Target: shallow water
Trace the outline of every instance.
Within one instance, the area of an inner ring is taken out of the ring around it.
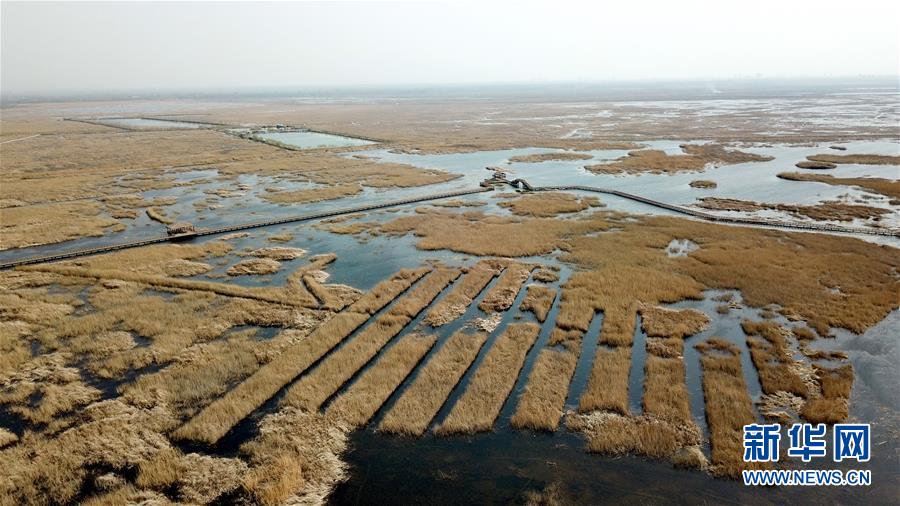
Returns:
[[[347,147],[360,146],[375,144],[375,142],[370,140],[324,133],[311,131],[297,131],[295,132],[271,132],[256,134],[253,136],[266,140],[270,140],[279,142],[302,149]]]
[[[837,199],[864,200],[866,205],[892,209],[881,222],[895,228],[900,226],[900,208],[889,205],[886,197],[875,197],[854,187],[834,186],[821,183],[786,181],[775,177],[780,172],[797,170],[792,165],[813,153],[848,153],[898,154],[900,145],[892,141],[860,141],[840,144],[849,148],[844,152],[830,151],[828,142],[815,147],[779,146],[743,148],[748,151],[775,156],[774,161],[748,163],[708,169],[704,172],[683,174],[597,175],[586,171],[582,166],[627,155],[623,150],[590,151],[593,160],[533,163],[508,163],[510,157],[558,150],[536,148],[433,155],[401,154],[382,149],[357,151],[343,155],[366,154],[384,162],[404,163],[419,167],[442,169],[462,176],[449,182],[423,187],[379,189],[365,188],[361,194],[341,199],[305,204],[279,205],[264,200],[267,188],[302,189],[316,186],[307,182],[278,180],[272,177],[244,174],[231,181],[219,181],[216,169],[168,171],[167,177],[179,183],[198,181],[202,183],[161,190],[151,190],[139,193],[146,198],[171,196],[177,198],[177,204],[165,207],[168,213],[199,227],[212,227],[356,206],[473,187],[490,175],[485,166],[500,166],[510,173],[510,178],[521,177],[536,185],[578,184],[618,189],[668,203],[689,206],[698,198],[709,196],[733,198],[775,203],[814,204]],[[142,212],[137,218],[120,220],[127,228],[122,232],[99,237],[78,239],[56,244],[0,251],[0,261],[116,243],[165,234],[165,226],[150,219]],[[847,164],[826,172],[837,177],[865,177],[900,178],[900,167]],[[611,195],[602,195],[601,199],[609,209],[641,214],[672,215],[669,211]],[[194,204],[211,197],[205,192],[225,188],[234,192],[231,197],[214,199],[214,209],[195,209]],[[650,147],[676,153],[681,151],[680,141],[656,141],[645,143]],[[858,235],[863,240],[900,247],[900,240],[894,237]],[[695,189],[688,185],[694,179],[712,179],[720,185],[715,189]],[[767,211],[762,215],[795,221],[805,221],[780,212]],[[466,199],[493,202],[488,193]],[[502,208],[491,205],[482,209],[489,212],[506,213]],[[745,214],[719,211],[711,212],[726,214]],[[247,185],[245,190],[237,189],[238,185]],[[299,132],[272,134],[291,135]]]

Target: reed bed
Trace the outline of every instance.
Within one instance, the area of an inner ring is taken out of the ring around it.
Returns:
[[[412,270],[401,270],[390,278],[380,283],[343,312],[339,313],[319,326],[305,339],[286,349],[276,358],[258,370],[251,376],[208,406],[172,434],[177,438],[215,443],[236,424],[278,392],[281,387],[295,378],[365,322],[375,312],[386,305],[426,273],[426,268]]]
[[[594,359],[590,376],[585,390],[580,399],[578,411],[583,413],[595,410],[606,410],[615,412],[625,415],[629,414],[628,401],[628,382],[631,363],[631,347],[606,347],[601,345],[597,350]]]
[[[116,220],[103,215],[101,205],[96,202],[84,201],[77,201],[24,207],[8,207],[0,208],[0,223],[3,223],[3,239],[0,243],[0,250],[63,242],[81,237],[100,237],[122,224]]]
[[[742,470],[758,466],[743,462],[743,426],[757,422],[752,407],[752,402],[748,394],[742,371],[739,348],[726,341],[714,337],[695,346],[701,354],[702,381],[711,448],[712,472],[720,476],[737,478]]]
[[[266,362],[266,349],[274,346],[255,340],[255,330],[237,333],[224,340],[201,344],[188,349],[177,358],[172,364],[157,372],[143,376],[119,389],[122,398],[135,405],[148,408],[161,403],[182,417],[193,415],[203,406],[227,392],[228,387],[249,376]]]
[[[742,327],[747,336],[747,342],[753,363],[758,372],[763,391],[767,394],[773,394],[779,391],[789,392],[804,398],[809,397],[809,389],[803,380],[793,368],[795,362],[793,358],[785,337],[789,332],[776,323],[766,321],[758,322],[743,320]],[[762,336],[763,340],[753,336]]]
[[[510,324],[497,339],[472,377],[465,391],[454,405],[444,421],[435,428],[435,433],[441,435],[487,431],[491,429],[506,399],[514,386],[527,354],[537,338],[540,329],[538,325],[530,323]]]
[[[311,411],[316,410],[359,370],[375,356],[386,344],[404,329],[417,314],[430,304],[450,282],[460,274],[459,269],[437,269],[424,279],[409,293],[397,301],[388,312],[379,317],[345,345],[331,355],[308,374],[289,387],[281,402],[282,406],[292,406]]]
[[[644,367],[645,376],[644,381],[643,406],[644,413],[663,420],[679,424],[693,424],[685,378],[684,364],[682,358],[664,358],[651,354],[648,345],[648,353]]]
[[[485,296],[478,306],[481,310],[488,313],[505,311],[511,307],[518,293],[522,286],[528,278],[534,266],[514,262],[509,264],[496,283]]]
[[[780,173],[776,176],[782,179],[794,181],[808,181],[824,183],[830,185],[857,186],[866,190],[884,195],[895,201],[900,200],[900,182],[890,179],[870,177],[848,177],[842,178],[824,174],[817,174],[793,172],[791,173]]]
[[[550,335],[547,347],[539,353],[517,405],[511,423],[513,427],[549,431],[555,430],[562,415],[570,383],[580,355],[584,330],[565,330],[555,326]],[[594,314],[593,308],[582,304],[580,298],[571,296],[572,288],[568,286],[563,288],[560,304],[560,314],[566,312],[579,321],[587,321],[583,326],[586,330]]]
[[[584,432],[588,439],[588,451],[610,455],[619,455],[636,453],[660,459],[670,459],[678,462],[680,454],[692,448],[696,451],[701,439],[699,428],[694,424],[675,424],[647,415],[636,417],[607,412],[594,412],[587,414],[574,414],[567,417],[567,426],[570,430]],[[691,467],[704,468],[706,463],[701,452],[694,458]]]
[[[249,460],[250,468],[244,477],[241,491],[248,503],[269,506],[284,504],[292,499],[302,498],[313,503],[323,503],[327,495],[335,484],[346,478],[347,466],[339,457],[347,449],[350,427],[340,421],[317,413],[306,413],[294,408],[285,408],[264,418],[260,423],[259,436],[241,446],[241,453]]]
[[[572,349],[562,349],[544,348],[539,354],[530,373],[525,389],[519,397],[515,412],[511,419],[511,425],[518,429],[526,428],[535,430],[554,431],[563,415],[563,410],[571,379],[578,361],[579,349],[576,345]]]
[[[704,313],[695,309],[674,310],[656,306],[645,306],[639,311],[642,317],[641,324],[642,329],[647,333],[648,337],[666,337],[682,339],[701,332],[707,328],[710,321],[708,316]]]
[[[23,266],[18,269],[31,272],[44,272],[73,277],[78,277],[99,280],[115,280],[138,283],[162,289],[173,289],[212,293],[225,296],[257,300],[271,303],[308,308],[318,307],[317,301],[307,293],[287,292],[281,289],[244,287],[239,285],[174,278],[121,270],[111,270],[92,268],[88,269],[55,264]]]
[[[539,163],[549,161],[570,161],[587,160],[593,158],[593,156],[587,153],[571,152],[549,152],[547,153],[538,153],[526,155],[519,155],[508,158],[510,162],[519,163]]]
[[[900,156],[892,155],[858,154],[835,155],[829,154],[820,154],[807,156],[808,160],[819,162],[824,162],[836,164],[854,164],[877,165],[900,165]]]
[[[482,260],[471,267],[461,281],[454,286],[452,290],[432,307],[422,322],[436,328],[451,322],[463,315],[474,299],[490,282],[497,275],[503,270],[504,266],[499,260]]]
[[[164,210],[158,207],[150,207],[146,209],[146,213],[150,219],[166,225],[171,225],[176,221],[167,215]]]
[[[454,268],[438,268],[423,280],[407,295],[398,301],[390,310],[390,314],[399,316],[403,316],[411,320],[421,312],[451,283],[460,276],[462,270]]]
[[[311,275],[307,274],[302,276],[302,283],[306,288],[319,302],[321,308],[332,311],[339,311],[347,306],[347,302],[338,297],[330,290]]]
[[[363,295],[348,309],[359,313],[366,313],[371,315],[383,308],[416,281],[430,271],[428,268],[419,268],[417,269],[402,269],[395,274],[389,279],[377,285],[371,290]]]
[[[482,332],[470,333],[459,331],[452,335],[438,351],[420,370],[416,378],[407,388],[381,421],[378,428],[381,432],[419,436],[423,434],[463,375],[475,359],[487,339],[487,334]]]
[[[381,357],[376,364],[367,370],[350,386],[348,390],[336,398],[328,407],[326,413],[343,421],[351,427],[361,427],[367,423],[392,393],[411,372],[436,342],[436,336],[411,333],[402,338]]]
[[[556,290],[551,288],[535,284],[530,284],[527,288],[526,296],[520,306],[520,310],[525,311],[532,311],[539,322],[544,323],[556,296]]]
[[[580,198],[574,194],[562,192],[540,192],[538,193],[529,193],[516,198],[500,202],[498,206],[509,209],[514,214],[520,216],[541,217],[546,218],[564,214],[583,211],[591,207],[599,207],[601,203],[597,197],[586,197]]]
[[[686,154],[670,155],[660,150],[638,150],[629,152],[627,156],[617,159],[610,163],[599,164],[586,166],[585,169],[598,174],[635,173],[650,172],[655,174],[686,172],[696,172],[703,171],[707,165],[725,165],[749,162],[773,160],[772,157],[743,152],[736,150],[729,150],[720,144],[684,144],[680,146]]]
[[[833,368],[813,364],[815,375],[821,389],[822,396],[808,399],[801,408],[801,416],[806,420],[812,423],[838,423],[846,421],[849,416],[849,400],[854,379],[853,366],[849,364]]]

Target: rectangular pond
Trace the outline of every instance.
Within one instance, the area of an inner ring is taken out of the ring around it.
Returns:
[[[287,145],[301,149],[349,147],[377,144],[376,142],[364,139],[304,130],[302,131],[280,132],[267,132],[254,135],[258,139],[274,141]]]

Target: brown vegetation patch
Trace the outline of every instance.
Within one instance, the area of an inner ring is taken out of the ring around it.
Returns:
[[[676,310],[655,306],[643,307],[640,311],[642,318],[642,328],[649,337],[662,337],[683,338],[700,333],[708,327],[710,320],[706,314],[700,311],[692,309]]]
[[[567,417],[567,425],[570,430],[583,432],[588,436],[588,451],[610,455],[621,455],[631,453],[636,453],[660,459],[672,459],[681,448],[695,447],[701,440],[699,428],[695,424],[683,425],[674,424],[649,416],[634,417],[605,412],[596,412],[588,414],[574,414]]]
[[[527,290],[525,298],[520,306],[520,310],[533,312],[538,321],[544,323],[556,296],[556,290],[540,285],[532,284],[527,286]]]
[[[281,265],[279,261],[268,258],[258,258],[256,259],[250,259],[241,261],[228,268],[226,272],[229,276],[254,275],[262,275],[275,273],[280,269]]]
[[[326,321],[312,332],[309,337],[283,350],[281,354],[244,381],[208,406],[175,432],[176,437],[215,443],[238,422],[275,394],[282,386],[292,380],[361,325],[374,313],[386,305],[427,272],[425,268],[413,270],[402,270],[378,285],[347,309]]]
[[[336,351],[309,373],[289,387],[281,402],[282,405],[298,407],[311,411],[316,410],[360,369],[367,363],[392,339],[403,330],[415,316],[431,303],[434,298],[460,274],[460,270],[442,268],[434,271],[407,294],[398,300],[387,313],[380,316],[345,345]]]
[[[62,242],[81,237],[100,237],[113,227],[121,224],[114,219],[104,216],[100,205],[95,202],[68,202],[59,204],[48,204],[24,207],[0,208],[0,250]]]
[[[437,339],[434,335],[426,336],[413,333],[403,337],[380,358],[377,363],[367,370],[350,386],[348,390],[335,399],[328,407],[327,414],[335,416],[352,427],[359,427],[366,424],[391,394],[412,371],[428,351],[433,347]]]
[[[3,450],[0,456],[6,464],[0,468],[0,497],[12,504],[67,504],[76,499],[86,481],[101,470],[110,470],[123,474],[131,470],[138,470],[136,482],[149,487],[164,487],[170,495],[183,502],[206,503],[239,486],[239,478],[247,466],[237,459],[208,457],[194,454],[183,455],[172,447],[164,435],[175,423],[163,408],[140,409],[117,400],[111,400],[92,404],[74,416],[69,427],[54,433],[29,433],[18,444]],[[120,493],[96,497],[97,502],[114,501],[116,497],[154,496],[147,492],[139,493],[129,484],[121,486],[122,481],[111,475],[111,486]]]
[[[511,307],[520,289],[530,275],[535,266],[522,264],[514,262],[508,265],[492,288],[488,292],[479,304],[478,308],[487,313],[495,312],[499,313],[505,311]]]
[[[267,258],[280,261],[287,261],[296,259],[306,255],[307,251],[300,248],[275,246],[271,247],[261,248],[253,250],[247,253],[248,256],[252,256],[260,258]]]
[[[423,320],[424,323],[434,327],[438,327],[451,322],[463,315],[474,299],[504,267],[505,262],[492,259],[480,261],[470,268],[462,279],[441,300],[434,304]]]
[[[643,409],[645,414],[680,425],[694,425],[693,419],[691,415],[683,361],[680,356],[670,358],[662,357],[652,354],[652,350],[648,340],[648,353],[644,367],[644,382]]]
[[[521,155],[510,157],[508,161],[515,163],[538,163],[550,161],[570,161],[587,160],[593,158],[593,156],[587,153],[569,152],[552,152],[550,153],[538,153],[526,155]]]
[[[320,188],[315,188],[295,190],[275,191],[267,192],[261,196],[263,199],[273,203],[284,204],[311,203],[348,197],[362,193],[362,188],[359,184],[349,183],[332,186],[324,186]]]
[[[689,187],[695,188],[710,189],[717,188],[717,182],[710,180],[694,180],[689,183]]]
[[[443,422],[435,428],[435,433],[442,435],[457,433],[470,433],[491,430],[494,422],[513,387],[529,350],[533,345],[540,330],[539,325],[528,323],[523,324],[510,324],[497,339],[472,377],[465,391],[456,402]]]
[[[241,452],[249,459],[250,469],[243,479],[243,490],[255,503],[263,505],[296,504],[322,504],[334,486],[346,477],[347,466],[339,457],[347,449],[350,428],[338,420],[315,413],[306,413],[293,408],[286,408],[263,419],[260,424],[258,437],[241,446]]]
[[[636,173],[650,172],[658,174],[667,173],[690,172],[702,171],[709,165],[717,166],[762,161],[770,161],[772,157],[748,153],[735,150],[729,150],[718,144],[685,144],[681,146],[685,154],[675,155],[669,155],[660,150],[641,150],[629,152],[627,156],[606,164],[589,165],[584,168],[597,174]]]
[[[847,204],[839,202],[826,202],[816,205],[772,204],[734,199],[710,197],[701,198],[697,206],[705,209],[750,212],[755,212],[763,210],[774,210],[786,212],[796,217],[807,218],[818,220],[851,221],[855,219],[868,219],[879,220],[882,216],[891,212],[887,209],[868,206]]]
[[[584,197],[580,198],[571,193],[559,192],[537,192],[533,193],[527,193],[517,198],[500,202],[496,205],[504,208],[508,208],[514,215],[546,218],[556,216],[560,214],[579,212],[592,207],[601,207],[601,202],[595,197]]]
[[[513,217],[501,217],[472,211],[467,213],[433,212],[400,217],[378,227],[379,232],[391,235],[403,235],[412,232],[420,238],[417,247],[424,250],[434,250],[449,249],[463,253],[484,256],[505,256],[512,257],[551,254],[559,243],[572,236],[605,230],[610,226],[606,221],[597,218],[566,221],[546,218],[524,219]]]
[[[170,365],[158,372],[142,376],[121,389],[122,398],[137,406],[149,407],[163,405],[183,418],[195,414],[197,410],[224,394],[230,386],[246,378],[274,356],[274,352],[289,345],[289,341],[283,338],[284,333],[266,344],[256,341],[254,331],[234,333],[225,339],[193,346],[178,356]]]
[[[150,207],[146,209],[146,213],[150,219],[168,225],[175,223],[175,218],[169,217],[163,209],[156,207]]]
[[[821,391],[821,397],[817,397],[807,400],[800,411],[804,419],[812,423],[836,423],[845,422],[849,416],[849,400],[854,380],[853,365],[849,364],[833,368],[813,364],[815,375]]]
[[[580,350],[575,346],[575,350],[546,348],[541,350],[534,364],[525,387],[518,400],[515,412],[510,422],[514,428],[527,428],[535,430],[554,431],[563,415],[563,408],[571,379],[576,367]]]
[[[174,259],[166,264],[164,268],[165,274],[169,276],[190,277],[203,274],[213,269],[211,265],[201,262],[197,262],[181,259]]]
[[[773,394],[779,391],[785,391],[805,398],[810,395],[807,386],[803,380],[795,371],[796,365],[785,337],[791,333],[776,323],[767,321],[757,322],[745,320],[741,322],[743,331],[748,335],[747,342],[753,363],[758,372],[763,391],[767,394]],[[760,336],[764,339],[757,339],[750,336]]]
[[[549,266],[542,266],[533,272],[532,279],[539,282],[546,283],[551,283],[559,280],[559,268],[554,265]]]
[[[877,165],[900,165],[900,156],[892,155],[856,154],[839,155],[827,154],[822,154],[818,155],[810,155],[806,159],[817,162],[823,162],[835,164],[854,164]]]
[[[868,191],[880,194],[893,199],[900,199],[900,181],[882,178],[866,177],[850,177],[842,178],[824,174],[802,173],[792,172],[794,173],[779,173],[777,177],[787,180],[817,182],[831,185],[848,186],[856,186]]]
[[[586,388],[579,401],[579,412],[584,413],[596,410],[604,410],[616,412],[625,415],[629,414],[628,401],[628,381],[631,364],[631,347],[608,347],[600,346],[596,351],[591,372]]]
[[[742,437],[744,425],[755,423],[756,419],[752,410],[752,405],[743,376],[740,358],[740,350],[732,344],[717,338],[712,338],[695,346],[701,353],[702,381],[712,455],[712,472],[720,476],[737,478],[743,470],[762,466],[743,462],[743,450]]]
[[[487,339],[487,333],[469,333],[458,331],[452,335],[438,351],[419,371],[418,375],[384,417],[379,425],[378,430],[383,432],[418,436],[423,434],[455,386],[475,359],[479,351]]]
[[[77,407],[86,405],[100,398],[101,394],[99,390],[84,383],[81,377],[79,370],[69,365],[71,357],[64,353],[54,353],[40,356],[19,367],[16,372],[0,380],[0,405],[5,405],[9,411],[34,424],[47,424],[62,413],[71,412]]]
[[[4,428],[0,428],[0,449],[4,448],[18,441],[19,440],[18,436],[14,433]]]
[[[812,161],[808,160],[806,161],[802,161],[795,164],[796,167],[803,169],[826,170],[834,169],[838,166],[835,164],[830,162],[820,161]]]

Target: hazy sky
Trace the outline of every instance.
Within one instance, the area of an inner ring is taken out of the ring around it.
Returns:
[[[560,1],[536,3],[437,2],[289,3],[33,3],[1,2],[2,50],[0,85],[4,94],[60,93],[70,91],[103,91],[192,89],[224,91],[263,87],[539,81],[724,78],[761,74],[768,77],[882,75],[900,74],[900,2],[863,0],[845,1],[659,1],[628,0],[619,2],[568,3]]]

